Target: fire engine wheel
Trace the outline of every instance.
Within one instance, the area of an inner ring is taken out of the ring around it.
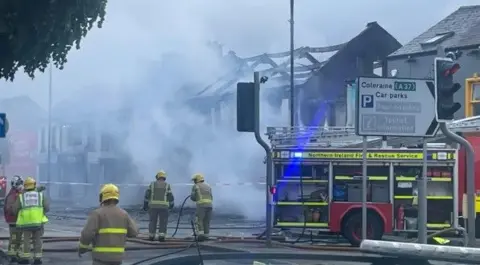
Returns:
[[[354,246],[359,246],[361,242],[362,224],[362,216],[360,212],[359,213],[355,213],[349,216],[343,228],[343,234],[348,241]],[[382,238],[383,234],[383,221],[375,214],[368,213],[367,218],[367,238],[372,239],[378,240]]]

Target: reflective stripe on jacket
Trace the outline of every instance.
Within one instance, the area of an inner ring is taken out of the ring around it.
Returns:
[[[39,227],[48,221],[48,220],[44,214],[43,199],[43,195],[41,192],[33,191],[28,191],[23,193],[18,197],[20,205],[16,223],[16,226],[20,228],[35,228]]]
[[[145,200],[149,202],[148,203],[150,208],[166,208],[168,207],[170,202],[173,202],[174,198],[171,190],[171,186],[167,183],[163,181],[155,181],[150,184],[150,185],[145,195]]]
[[[201,182],[196,184],[192,187],[191,198],[192,201],[195,201],[198,207],[212,207],[213,197],[211,188],[207,183]]]
[[[440,237],[434,237],[432,238],[437,244],[444,245],[449,244],[450,242],[450,240],[449,239],[445,239]]]
[[[136,237],[138,234],[138,230],[134,222],[128,214],[127,212],[115,205],[106,205],[94,210],[90,215],[85,226],[82,230],[79,245],[80,248],[88,249],[92,249],[92,259],[108,262],[121,262],[123,259],[125,250],[125,246],[127,237]]]

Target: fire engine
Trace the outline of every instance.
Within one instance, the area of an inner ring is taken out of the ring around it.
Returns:
[[[362,164],[361,138],[355,135],[355,128],[269,127],[267,131],[273,154],[273,180],[274,226],[281,228],[306,228],[325,232],[341,234],[354,245],[359,245],[361,238]],[[375,138],[368,138],[367,161],[367,199],[368,203],[367,230],[368,238],[381,239],[384,234],[397,233],[416,233],[418,211],[413,199],[418,195],[417,178],[422,175],[423,151],[418,144],[420,139],[400,138],[383,139]],[[465,151],[447,143],[438,143],[446,139],[440,132],[427,143],[427,178],[427,230],[434,231],[462,225],[465,214]],[[463,135],[476,149],[480,151],[480,124],[480,116],[451,122],[448,126],[451,130]],[[480,153],[476,151],[476,179],[480,174],[479,162]],[[476,181],[476,190],[480,192],[480,181]],[[401,143],[401,147],[394,147],[395,143]]]

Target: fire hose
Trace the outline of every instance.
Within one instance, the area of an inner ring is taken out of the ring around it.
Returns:
[[[140,244],[145,246],[127,246],[125,250],[140,250],[163,249],[170,249],[183,248],[191,245],[195,242],[192,240],[188,240],[176,239],[178,240],[169,239],[164,242],[154,242],[139,238],[129,238],[127,241],[131,243]],[[283,247],[306,250],[316,250],[347,251],[355,251],[359,248],[348,246],[324,245],[293,245],[289,243],[273,242],[273,247]],[[203,247],[221,248],[222,247],[214,245],[217,243],[222,244],[246,243],[247,244],[265,244],[265,240],[261,240],[250,238],[245,239],[230,237],[224,237],[216,240],[208,241],[199,245]],[[71,242],[79,242],[79,237],[48,237],[43,240],[44,244],[52,243]],[[44,252],[78,252],[77,246],[69,248],[51,248],[45,247],[43,248]],[[9,238],[2,237],[3,241],[4,240]]]

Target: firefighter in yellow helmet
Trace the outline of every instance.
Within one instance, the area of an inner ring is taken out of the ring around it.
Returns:
[[[33,264],[42,264],[42,238],[44,231],[44,224],[48,222],[48,218],[44,214],[49,211],[49,204],[43,193],[37,190],[35,178],[27,177],[23,183],[24,189],[17,199],[13,207],[13,211],[17,216],[16,226],[23,234],[23,247],[20,249],[18,263],[21,264],[30,264],[30,259],[32,258],[31,247],[31,243],[33,243]]]
[[[212,219],[212,205],[213,199],[211,187],[206,183],[203,175],[197,173],[193,175],[192,180],[194,183],[191,193],[190,197],[192,201],[196,202],[196,228],[198,235],[198,239],[201,240],[208,239],[211,217]]]
[[[166,236],[168,221],[169,213],[169,209],[172,209],[174,205],[174,197],[172,192],[171,187],[166,181],[167,176],[164,170],[158,172],[155,176],[155,180],[150,184],[145,192],[144,203],[143,209],[149,212],[149,238],[152,242],[155,238],[155,235],[158,221],[159,225],[158,232],[159,230],[158,239],[160,241],[164,241]]]
[[[113,184],[106,184],[100,189],[99,197],[100,207],[91,212],[87,220],[86,224],[81,232],[78,252],[79,256],[91,249],[92,253],[93,265],[105,265],[103,264],[119,265],[123,262],[126,242],[126,237],[136,237],[138,234],[138,229],[134,221],[125,210],[117,206],[119,199],[119,188]]]

